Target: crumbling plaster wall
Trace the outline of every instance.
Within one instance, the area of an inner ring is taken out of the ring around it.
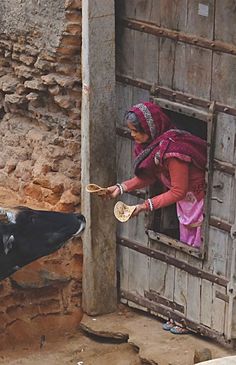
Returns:
[[[64,30],[65,12],[65,0],[48,0],[47,2],[44,0],[2,0],[0,4],[0,12],[1,16],[0,20],[0,29],[1,33],[10,34],[23,33],[36,31],[42,35],[34,40],[38,49],[44,47],[48,50],[54,51],[56,47],[59,47],[61,36]]]
[[[14,196],[17,203],[50,209],[68,211],[80,210],[80,121],[81,99],[81,27],[82,7],[81,0],[1,0],[0,5],[0,196]],[[82,255],[81,242],[74,242],[50,257],[44,258],[20,271],[8,279],[0,283],[0,341],[13,344],[51,333],[75,328],[81,317],[80,301],[81,297],[81,281]]]

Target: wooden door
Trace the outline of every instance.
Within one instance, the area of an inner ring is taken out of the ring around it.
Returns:
[[[164,233],[149,225],[154,221],[152,216],[143,214],[123,224],[118,224],[117,234],[118,248],[118,269],[120,276],[120,292],[121,300],[129,305],[138,307],[166,318],[173,317],[179,322],[185,322],[189,328],[208,336],[229,340],[236,337],[235,296],[235,239],[232,233],[235,226],[236,186],[235,181],[236,147],[236,137],[235,80],[230,79],[236,60],[236,43],[232,32],[221,29],[221,19],[232,21],[230,10],[233,1],[227,0],[224,8],[220,1],[210,1],[202,3],[185,0],[174,2],[167,0],[134,0],[117,1],[117,35],[116,39],[117,59],[117,148],[118,182],[132,177],[132,142],[123,122],[124,113],[133,104],[152,99],[167,111],[172,112],[176,120],[180,117],[194,118],[198,130],[205,122],[208,145],[208,171],[206,175],[208,186],[208,193],[205,205],[206,212],[204,245],[201,250],[189,248],[170,235],[170,213],[161,212],[161,218],[168,228]],[[122,200],[130,204],[135,204],[148,197],[149,190],[122,195]]]

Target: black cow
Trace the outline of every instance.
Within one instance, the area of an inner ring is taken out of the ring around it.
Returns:
[[[0,281],[29,263],[39,258],[54,252],[64,245],[64,243],[73,236],[78,236],[85,229],[85,219],[83,215],[74,213],[66,213],[49,211],[35,210],[25,207],[20,207],[13,210],[4,210],[0,209]]]

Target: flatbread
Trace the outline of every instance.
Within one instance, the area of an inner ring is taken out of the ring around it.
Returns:
[[[118,201],[115,206],[114,209],[114,214],[117,219],[121,222],[125,222],[129,220],[136,207],[136,205],[132,206],[127,205],[124,203],[120,201]]]
[[[86,187],[86,191],[93,194],[101,195],[105,195],[107,192],[107,188],[100,187],[99,185],[95,184],[88,184]]]

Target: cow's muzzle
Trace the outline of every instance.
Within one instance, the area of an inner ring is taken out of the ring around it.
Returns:
[[[84,230],[86,226],[86,221],[85,217],[81,214],[76,214],[77,219],[79,220],[80,226],[76,233],[73,236],[73,237],[77,237],[81,235]]]

